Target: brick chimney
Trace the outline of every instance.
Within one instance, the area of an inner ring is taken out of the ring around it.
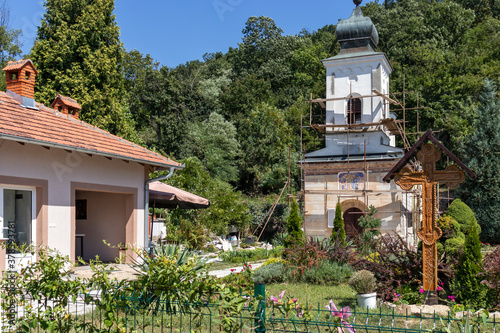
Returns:
[[[34,100],[34,94],[35,78],[38,72],[29,58],[25,60],[13,61],[9,61],[7,66],[2,70],[5,71],[6,77],[7,90],[8,90],[16,94],[29,99]]]
[[[64,114],[72,115],[74,118],[78,119],[79,117],[79,110],[81,110],[81,106],[77,103],[77,101],[71,98],[58,94],[53,102],[52,101],[51,107],[55,109]]]

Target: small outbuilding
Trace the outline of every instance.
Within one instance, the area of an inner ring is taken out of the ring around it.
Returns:
[[[57,250],[73,260],[80,256],[86,260],[99,256],[102,261],[114,261],[119,255],[118,248],[105,245],[103,239],[113,245],[126,244],[144,246],[148,240],[147,197],[149,172],[161,170],[178,171],[184,167],[175,161],[79,120],[80,104],[71,98],[57,94],[51,108],[34,101],[34,89],[37,71],[30,59],[8,63],[4,70],[6,74],[7,92],[0,92],[0,224],[3,228],[2,234],[4,241],[8,240],[19,245],[28,244],[45,245]],[[36,257],[13,254],[16,259],[16,265],[23,261],[33,261]],[[0,255],[0,269],[5,268],[4,255]]]

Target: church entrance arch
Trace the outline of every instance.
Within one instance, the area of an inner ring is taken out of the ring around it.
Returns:
[[[343,217],[346,234],[349,237],[353,237],[361,233],[363,229],[359,225],[359,218],[364,215],[364,213],[367,209],[366,205],[362,202],[354,199],[350,199],[343,202],[341,202],[341,206],[343,213]]]

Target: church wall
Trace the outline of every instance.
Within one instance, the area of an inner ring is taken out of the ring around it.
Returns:
[[[360,190],[341,190],[339,186],[339,175],[351,169],[351,173],[364,172],[364,163],[360,162],[350,163],[348,167],[347,163],[318,163],[305,165],[305,203],[304,210],[305,216],[304,229],[307,236],[322,236],[329,237],[332,232],[332,228],[328,226],[328,210],[335,209],[339,199],[342,206],[342,213],[353,206],[364,211],[369,205],[374,205],[379,211],[376,216],[382,220],[381,233],[388,233],[396,232],[403,236],[406,232],[406,222],[401,213],[402,194],[394,183],[386,183],[382,180],[396,161],[379,161],[367,163],[368,174],[366,184],[367,194],[366,199],[363,193],[364,181],[360,186]]]

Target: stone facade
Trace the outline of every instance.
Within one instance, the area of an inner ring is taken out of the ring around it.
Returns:
[[[329,237],[332,232],[333,211],[340,200],[343,215],[349,209],[355,208],[364,213],[370,204],[374,206],[380,211],[374,217],[382,219],[381,233],[397,233],[403,237],[413,238],[412,218],[413,214],[404,211],[411,211],[415,204],[413,196],[409,197],[392,182],[388,183],[381,181],[397,161],[374,161],[366,163],[366,170],[363,162],[345,163],[326,163],[308,164],[304,165],[305,179],[305,196],[304,211],[306,219],[305,231],[308,236],[322,236]],[[362,174],[356,189],[341,181],[339,177],[345,177],[345,173],[356,174]]]

